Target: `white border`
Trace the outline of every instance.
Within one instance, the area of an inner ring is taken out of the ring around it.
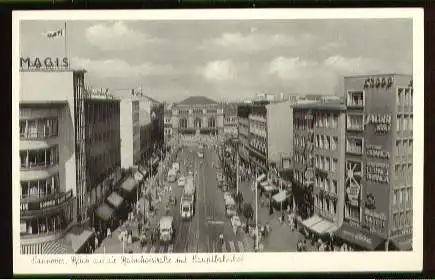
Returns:
[[[360,252],[308,253],[263,253],[259,254],[249,253],[240,254],[243,258],[243,262],[222,264],[213,263],[200,265],[191,263],[186,264],[144,265],[95,265],[91,262],[102,255],[82,256],[91,260],[90,264],[77,266],[71,264],[63,265],[44,265],[32,263],[32,256],[20,255],[19,225],[19,180],[13,180],[13,265],[15,274],[96,273],[126,273],[223,272],[262,272],[266,271],[287,272],[341,271],[345,272],[368,271],[418,271],[422,270],[423,212],[423,151],[424,104],[423,19],[423,9],[407,9],[275,9],[199,10],[101,11],[13,11],[13,19],[12,100],[12,154],[12,178],[19,178],[19,131],[18,127],[19,81],[19,20],[189,20],[200,20],[299,19],[314,19],[407,18],[413,18],[413,63],[414,99],[414,123],[419,125],[414,126],[413,180],[414,230],[413,252]],[[59,258],[70,260],[71,256],[45,255],[42,259]],[[183,254],[172,254],[172,259]],[[120,262],[120,254],[116,257]],[[184,254],[189,257],[194,254]]]

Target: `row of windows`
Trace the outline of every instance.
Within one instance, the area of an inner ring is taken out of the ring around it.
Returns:
[[[87,181],[89,186],[93,187],[99,184],[106,177],[110,174],[113,168],[120,165],[120,160],[119,145],[115,146],[102,153],[93,157],[87,157]]]
[[[337,149],[338,141],[338,137],[325,135],[316,135],[315,140],[315,147],[318,148],[325,150],[336,151]]]
[[[400,208],[406,208],[411,207],[412,203],[412,187],[405,187],[407,188],[395,189],[393,192],[393,206],[396,206]]]
[[[89,123],[93,123],[93,124],[101,122],[105,122],[107,123],[112,122],[112,119],[119,117],[119,104],[115,103],[89,103],[91,104],[87,104],[86,111],[85,110],[88,124]]]
[[[384,230],[386,225],[386,221],[385,219],[381,219],[377,217],[370,215],[365,215],[364,218],[364,224],[369,231],[369,232],[376,233],[382,233]]]
[[[315,186],[330,193],[337,194],[337,181],[333,179],[324,178],[319,176],[315,176]]]
[[[20,235],[32,235],[49,234],[53,233],[60,232],[65,229],[68,223],[65,219],[62,212],[57,214],[41,217],[37,217],[30,220],[22,221],[21,226]]]
[[[322,198],[319,197],[319,195],[315,195],[317,196],[314,196],[314,206],[320,210],[322,212],[326,212],[326,214],[328,214],[332,216],[335,216],[337,208],[337,202],[334,201],[324,197]]]
[[[263,126],[251,125],[250,130],[251,133],[265,138],[266,136],[267,138],[267,132],[265,126]]]
[[[396,164],[395,167],[395,181],[396,179],[395,185],[398,186],[409,186],[413,184],[412,179],[413,181],[413,165],[411,164]]]
[[[252,114],[249,116],[249,120],[250,118],[251,122],[255,122],[262,123],[266,122],[266,117],[264,115],[258,114]]]
[[[323,112],[325,113],[316,113],[314,117],[315,117],[315,127],[318,128],[338,128],[338,114],[336,113],[329,113]]]
[[[294,129],[299,130],[312,130],[313,128],[313,123],[309,120],[302,119],[298,118],[295,118],[294,121]]]
[[[326,172],[336,172],[337,169],[338,159],[336,158],[317,155],[315,157],[315,167],[322,170]]]
[[[250,141],[250,145],[256,149],[264,153],[267,153],[267,146],[265,142],[255,138],[252,138]]]
[[[294,159],[295,163],[302,164],[302,165],[306,165],[307,162],[306,157],[304,154],[296,152],[295,150],[294,153]]]
[[[21,168],[45,168],[53,165],[58,164],[58,147],[59,146],[55,145],[45,149],[31,150],[20,150],[20,158]]]
[[[404,139],[402,140],[397,140],[396,142],[395,155],[400,156],[411,156],[413,153],[413,140],[411,139]]]
[[[107,142],[114,142],[114,141],[119,139],[120,134],[119,133],[119,129],[118,127],[116,128],[109,129],[111,128],[109,128],[105,130],[95,130],[90,134],[88,134],[89,136],[87,140],[88,143],[92,145]],[[137,132],[135,133],[139,132],[141,131],[135,131]]]
[[[396,103],[398,106],[413,106],[413,88],[398,88],[397,92],[397,96]]]
[[[59,177],[58,173],[48,178],[39,180],[25,181],[21,181],[21,198],[41,198],[45,196],[59,192],[60,188]]]
[[[413,131],[413,114],[398,114],[397,117],[397,131]]]
[[[393,229],[400,229],[412,226],[412,220],[413,218],[412,211],[403,211],[405,212],[397,213],[393,214]]]
[[[360,219],[360,208],[349,204],[347,203],[345,203],[345,215],[344,219],[347,221],[353,221],[359,223]]]
[[[19,124],[20,134],[20,138],[29,139],[38,139],[58,136],[58,120],[54,118],[46,118],[42,119],[20,120]]]

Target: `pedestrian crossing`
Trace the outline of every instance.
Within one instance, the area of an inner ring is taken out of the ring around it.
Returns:
[[[169,244],[167,245],[152,245],[144,246],[142,250],[142,253],[156,254],[163,253],[173,253],[173,244]]]
[[[252,251],[250,247],[253,247],[248,245],[247,242],[238,241],[234,240],[229,240],[231,241],[226,241],[221,247],[221,245],[217,243],[213,243],[212,248],[211,248],[213,253],[217,252],[228,253],[234,253],[238,252],[240,253]]]

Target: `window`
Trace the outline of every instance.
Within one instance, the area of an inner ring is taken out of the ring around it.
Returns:
[[[397,125],[397,131],[401,131],[401,127],[402,117],[399,113],[399,115],[397,115],[397,121],[396,119]]]
[[[331,164],[331,170],[332,172],[336,172],[337,168],[338,160],[335,158],[333,158]]]
[[[346,203],[345,206],[345,218],[346,220],[350,220],[359,222],[360,220],[360,211],[359,207],[355,207],[350,205]]]
[[[400,156],[402,151],[401,142],[403,141],[399,140],[396,140],[395,152],[396,156]]]
[[[362,91],[348,91],[347,94],[347,106],[351,107],[355,107],[362,108],[364,105],[364,92]]]
[[[410,115],[409,118],[409,123],[408,121],[409,126],[409,130],[412,131],[413,131],[413,115]]]
[[[403,120],[403,129],[404,131],[408,130],[409,126],[408,124],[409,122],[409,115],[404,115]]]
[[[58,174],[44,179],[29,181],[20,181],[21,187],[21,198],[39,198],[59,192],[59,187],[60,189]]]
[[[332,151],[336,151],[337,150],[338,138],[339,137],[331,137],[331,149]]]
[[[325,137],[325,141],[324,146],[326,147],[323,147],[327,150],[331,149],[330,148],[330,136],[323,136]]]
[[[335,194],[337,194],[337,180],[331,180],[331,192]]]
[[[402,104],[402,100],[403,88],[398,88],[397,91],[396,105],[399,106]]]
[[[396,206],[398,203],[398,194],[399,190],[394,190],[393,197],[393,206]]]
[[[363,131],[364,129],[364,121],[363,114],[347,114],[347,130],[352,131]]]
[[[347,137],[346,142],[346,152],[349,153],[353,154],[360,155],[362,154],[363,144],[363,138],[361,137]]]
[[[323,118],[324,126],[325,128],[329,128],[329,124],[330,126],[328,118],[328,114],[325,113],[322,118]]]
[[[329,192],[330,190],[329,181],[327,179],[323,179],[324,185],[324,187],[325,191]]]
[[[325,165],[324,169],[327,171],[330,171],[330,159],[331,158],[327,157],[325,159]]]
[[[318,135],[319,137],[319,148],[322,149],[324,148],[324,144],[323,137],[322,135]]]

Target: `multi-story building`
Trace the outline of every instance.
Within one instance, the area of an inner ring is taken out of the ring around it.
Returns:
[[[237,127],[238,123],[237,112],[237,108],[238,104],[234,103],[225,103],[227,104],[223,104],[224,125],[224,135],[234,138],[238,136],[238,131]]]
[[[239,154],[242,161],[247,164],[250,162],[249,150],[250,140],[250,127],[249,122],[250,124],[249,117],[251,113],[252,109],[251,104],[239,104],[237,108],[238,126]]]
[[[87,219],[89,206],[104,192],[106,186],[111,186],[114,180],[118,179],[120,162],[119,119],[119,102],[108,97],[95,99],[84,89],[84,71],[76,71],[65,69],[51,69],[20,70],[20,152],[21,172],[20,176],[21,190],[21,206],[20,210],[21,230],[21,253],[62,253],[81,250],[78,248],[71,248],[72,241],[66,242],[62,239],[72,226]]]
[[[343,239],[360,248],[371,249],[383,249],[387,248],[410,249],[412,245],[412,191],[413,183],[412,179],[413,131],[413,96],[412,79],[410,75],[387,74],[368,76],[345,77],[344,84],[347,111],[346,134],[346,196],[344,222],[343,227],[337,234]]]
[[[296,204],[301,215],[305,219],[303,224],[320,235],[334,232],[342,225],[344,206],[344,179],[345,129],[345,115],[346,109],[345,104],[338,101],[318,101],[320,102],[294,105],[293,111],[294,129],[294,159],[293,163],[295,184],[293,188]]]
[[[259,173],[266,173],[268,169],[268,150],[267,127],[267,112],[266,105],[271,102],[265,101],[259,101],[252,104],[252,110],[249,116],[249,130],[250,134],[249,138],[250,160],[255,170]]]
[[[173,135],[172,128],[172,104],[171,104],[166,107],[165,106],[164,117],[164,138],[165,143],[168,143],[172,138],[172,133]]]
[[[172,109],[172,129],[173,135],[190,135],[194,134],[201,135],[199,134],[210,135],[223,135],[224,128],[223,111],[221,104],[203,96],[192,96],[174,105]]]
[[[121,144],[121,167],[125,169],[139,164],[141,158],[140,141],[140,134],[139,111],[139,100],[129,98],[125,98],[121,100],[120,107],[120,122]]]

